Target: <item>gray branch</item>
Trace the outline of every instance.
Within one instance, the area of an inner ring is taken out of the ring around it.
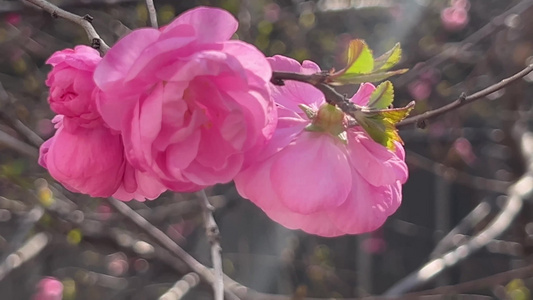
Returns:
[[[170,289],[164,294],[158,300],[179,300],[183,298],[190,290],[198,285],[200,281],[198,274],[192,272],[187,274],[181,279],[173,285],[171,289]]]
[[[21,0],[21,1],[30,3],[50,13],[53,17],[58,18],[62,18],[72,22],[80,26],[85,30],[93,48],[100,49],[104,53],[108,51],[109,47],[96,31],[91,22],[93,18],[88,15],[82,16],[77,15],[64,10],[44,0]]]
[[[418,270],[412,273],[394,285],[385,292],[383,296],[396,297],[412,290],[433,279],[444,270],[457,264],[467,258],[474,253],[483,248],[506,231],[510,226],[522,208],[524,199],[528,199],[532,196],[533,190],[533,133],[527,131],[519,125],[515,125],[515,129],[518,131],[518,137],[521,147],[521,151],[528,164],[527,172],[515,183],[509,187],[507,200],[501,211],[492,221],[487,227],[467,242],[453,250],[447,252],[437,258],[431,260]]]
[[[221,252],[219,228],[218,227],[213,216],[214,207],[210,203],[204,189],[198,193],[200,197],[200,200],[202,208],[205,227],[206,231],[206,235],[211,245],[211,255],[213,266],[215,278],[213,285],[215,300],[224,300],[224,285],[223,280],[224,276],[222,266]]]
[[[146,0],[146,4],[150,20],[151,25],[152,27],[157,29],[158,27],[157,14],[153,0]]]

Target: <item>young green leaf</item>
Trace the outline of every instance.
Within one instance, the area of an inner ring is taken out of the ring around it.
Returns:
[[[374,64],[374,71],[384,71],[388,70],[398,63],[400,61],[402,52],[401,47],[399,43],[396,43],[394,47],[379,57],[375,59]]]
[[[376,87],[376,88],[372,93],[370,97],[369,102],[366,106],[371,109],[385,109],[389,107],[392,103],[394,99],[394,91],[392,83],[389,81],[385,81]]]
[[[365,74],[371,72],[374,68],[374,61],[373,57],[372,52],[368,47],[366,43],[362,40],[357,39],[350,42],[349,47],[347,53],[348,57],[347,61],[347,65],[342,74]]]
[[[414,107],[415,103],[411,101],[406,107],[389,109],[373,110],[368,110],[366,109],[356,112],[355,117],[357,122],[369,135],[374,141],[394,151],[396,147],[393,141],[397,141],[403,144],[395,125],[397,123],[404,119]]]

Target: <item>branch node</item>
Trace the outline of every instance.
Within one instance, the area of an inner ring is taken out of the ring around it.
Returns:
[[[54,10],[51,14],[51,16],[55,19],[59,18],[59,16],[57,12],[55,11]]]
[[[460,104],[461,103],[462,103],[466,101],[467,99],[467,94],[464,92],[462,92],[459,97],[458,99]]]
[[[272,77],[271,82],[273,84],[277,86],[284,86],[285,84],[283,80],[283,79]]]
[[[98,38],[93,38],[91,42],[91,47],[98,50],[101,48],[101,40]]]
[[[92,22],[94,19],[91,15],[87,14],[86,13],[83,17],[83,19],[89,22],[89,23],[93,23]]]
[[[421,129],[425,129],[427,127],[427,123],[426,119],[420,119],[416,122],[416,126]]]

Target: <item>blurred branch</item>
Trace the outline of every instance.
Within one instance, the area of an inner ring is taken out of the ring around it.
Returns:
[[[204,189],[199,192],[201,206],[202,206],[203,215],[206,232],[206,235],[211,245],[211,255],[213,266],[215,278],[213,285],[215,300],[223,300],[224,296],[224,290],[223,275],[221,253],[220,238],[220,234],[218,226],[214,219],[213,215],[214,207],[210,203]]]
[[[496,216],[488,226],[463,245],[460,246],[453,250],[443,254],[443,255],[430,261],[417,271],[412,273],[394,285],[383,294],[390,297],[399,296],[429,281],[439,275],[442,271],[455,265],[487,245],[494,239],[501,235],[504,231],[508,229],[514,219],[522,208],[523,200],[530,198],[533,191],[533,133],[521,128],[516,124],[515,129],[520,132],[518,138],[520,142],[521,151],[528,164],[527,172],[515,183],[508,190],[508,198],[500,213]]]
[[[34,147],[15,138],[5,132],[0,130],[0,144],[1,144],[12,149],[30,157],[36,160],[39,156],[38,150]]]
[[[173,285],[171,289],[170,289],[164,294],[158,300],[179,300],[187,294],[190,290],[198,285],[200,280],[198,274],[192,272],[187,274],[181,279]]]
[[[451,230],[448,234],[441,239],[434,249],[430,255],[431,259],[440,256],[450,249],[453,244],[453,238],[457,235],[465,232],[473,228],[483,221],[489,214],[491,210],[491,205],[485,201],[480,203],[466,216],[460,221],[458,225]]]
[[[212,271],[198,261],[179,246],[169,237],[159,229],[154,226],[124,203],[113,198],[107,198],[107,202],[128,219],[136,225],[161,245],[188,265],[191,270],[195,272],[206,282],[211,285],[214,285],[215,279]],[[224,289],[226,298],[230,300],[238,300],[239,298],[230,289],[225,286]]]
[[[18,119],[14,117],[5,111],[5,106],[10,103],[9,96],[5,90],[1,82],[0,83],[0,118],[2,119],[15,130],[34,146],[39,147],[43,143],[43,139]]]
[[[9,250],[7,251],[12,251],[21,245],[35,225],[42,217],[44,214],[44,209],[38,205],[34,207],[24,215],[13,235],[12,239],[9,242]],[[7,259],[4,256],[2,259],[3,260]]]
[[[506,283],[514,279],[521,278],[525,278],[533,276],[533,265],[530,265],[523,267],[503,272],[497,274],[474,280],[454,285],[443,286],[432,289],[420,291],[420,292],[406,294],[405,296],[400,297],[400,299],[410,298],[413,299],[418,299],[422,296],[427,295],[435,295],[458,294],[470,291],[479,290],[485,288],[491,288],[497,285]]]
[[[3,111],[0,111],[0,118],[4,120],[5,122],[22,136],[35,147],[39,147],[43,143],[43,139],[33,131],[21,121],[19,119],[12,116]]]
[[[435,162],[421,155],[411,151],[406,151],[406,160],[409,165],[413,165],[436,175],[443,177],[452,182],[455,182],[467,186],[477,188],[477,189],[491,191],[499,193],[505,193],[511,184],[510,182],[503,181],[476,176],[467,173],[445,165],[441,163]]]
[[[464,93],[457,99],[453,102],[436,109],[428,111],[418,115],[407,118],[395,125],[398,128],[412,124],[417,124],[418,127],[424,127],[427,119],[433,118],[451,111],[465,105],[473,102],[493,93],[522,78],[533,71],[533,64],[528,65],[528,66],[512,76],[504,79],[499,82],[484,89],[468,96]]]
[[[80,26],[85,30],[93,48],[98,49],[103,53],[107,52],[109,50],[109,46],[105,42],[98,34],[94,28],[91,23],[93,18],[89,15],[81,16],[68,12],[44,0],[20,0],[22,1],[31,3],[40,8],[48,12],[55,18],[62,18],[72,22]]]
[[[402,86],[413,81],[415,77],[426,72],[447,60],[449,58],[454,56],[451,52],[455,52],[459,49],[462,51],[467,51],[486,37],[491,36],[496,29],[505,24],[505,19],[512,15],[521,13],[533,6],[533,0],[522,0],[517,4],[496,17],[492,18],[490,22],[460,42],[455,44],[451,47],[446,48],[443,51],[422,63],[424,65],[420,68],[412,69],[411,71],[399,77],[396,81],[396,86]]]
[[[8,255],[4,261],[0,265],[0,280],[3,280],[9,273],[23,264],[27,262],[41,252],[48,244],[50,240],[47,234],[41,232],[33,236],[29,239],[18,249],[12,253]]]
[[[150,20],[151,25],[152,27],[157,29],[159,28],[157,18],[157,13],[154,4],[153,0],[146,0],[146,4]]]

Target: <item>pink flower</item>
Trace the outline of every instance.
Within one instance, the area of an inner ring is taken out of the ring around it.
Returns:
[[[464,28],[468,24],[469,20],[467,9],[459,4],[456,6],[448,7],[441,11],[441,22],[444,28],[449,31],[458,31]]]
[[[407,179],[408,174],[402,146],[397,144],[396,151],[392,152],[375,142],[358,126],[346,130],[344,125],[345,117],[341,111],[325,102],[323,94],[308,84],[290,81],[285,81],[285,86],[273,88],[272,96],[278,106],[278,126],[272,138],[264,150],[259,155],[257,161],[237,175],[235,181],[238,192],[259,206],[270,218],[291,229],[301,229],[309,233],[325,236],[336,236],[346,234],[356,234],[375,230],[383,224],[388,216],[395,212],[401,201],[401,186]],[[292,59],[280,56],[275,56],[269,60],[274,70],[281,71],[312,73],[321,71],[314,62],[306,61],[301,65]],[[351,100],[359,105],[366,105],[375,86],[369,84],[363,84]],[[303,104],[315,113],[315,117],[311,121],[301,108]]]
[[[160,179],[167,187],[176,191],[195,191],[207,186],[231,181],[238,172],[260,151],[272,134],[276,123],[276,111],[269,92],[270,66],[262,53],[252,46],[243,42],[229,40],[239,24],[229,13],[220,9],[201,7],[186,12],[160,30],[148,28],[135,30],[126,36],[110,49],[95,71],[94,78],[97,85],[103,92],[98,99],[98,108],[104,120],[112,129],[122,132],[127,157],[134,169],[146,172]]]
[[[422,80],[416,80],[408,85],[408,90],[411,96],[416,100],[422,100],[426,99],[430,96],[431,92],[431,86],[429,82]]]
[[[53,66],[52,70],[48,75],[46,83],[50,87],[50,91],[48,99],[51,109],[58,114],[68,117],[65,121],[65,126],[74,126],[79,125],[85,127],[98,126],[100,118],[95,106],[93,98],[93,92],[96,88],[92,78],[95,68],[101,58],[97,50],[86,46],[78,46],[73,49],[67,49],[55,52],[46,62]]]
[[[124,172],[125,163],[123,146],[119,135],[113,133],[107,128],[102,125],[91,128],[78,127],[73,129],[64,126],[63,122],[66,117],[59,115],[54,120],[58,129],[54,136],[41,145],[39,162],[43,167],[47,168],[52,177],[61,183],[68,189],[72,191],[87,194],[94,197],[108,197],[115,193],[121,184]]]
[[[34,295],[33,300],[61,300],[63,295],[63,286],[60,281],[53,277],[45,277],[39,281],[38,286],[38,292]]]
[[[99,92],[93,80],[93,73],[101,58],[96,50],[86,46],[79,46],[74,49],[66,49],[55,53],[46,61],[54,67],[48,77],[47,84],[50,88],[49,102],[52,109],[58,114],[53,121],[56,125],[57,130],[54,136],[41,145],[39,163],[46,168],[53,177],[71,191],[87,194],[94,197],[108,197],[113,195],[121,200],[130,200],[134,198],[140,200],[146,198],[153,199],[160,195],[165,189],[157,180],[139,170],[134,170],[125,158],[124,148],[120,134],[112,130],[105,124],[97,110],[95,99]]]

